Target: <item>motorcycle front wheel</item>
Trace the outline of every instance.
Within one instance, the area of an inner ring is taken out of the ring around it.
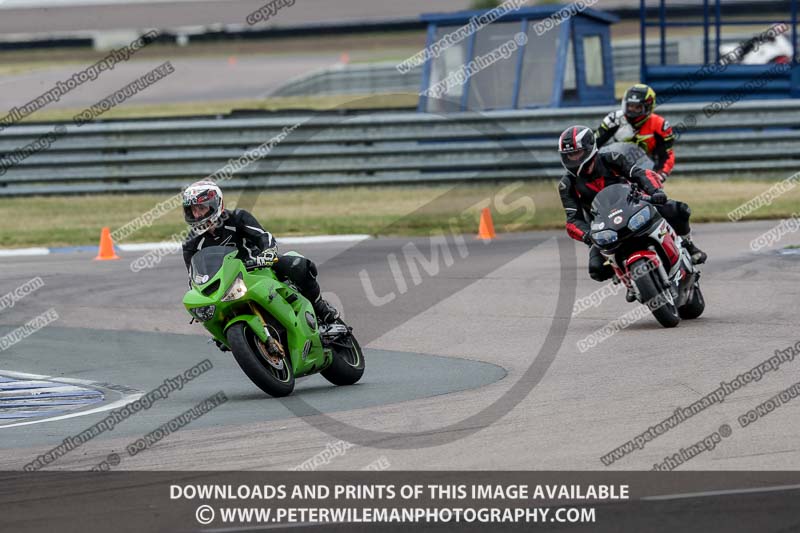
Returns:
[[[649,306],[652,313],[659,323],[664,327],[669,328],[677,326],[682,321],[673,299],[665,302],[661,302],[657,299],[663,299],[667,291],[660,289],[660,285],[655,277],[658,275],[656,271],[650,271],[647,275],[643,275],[636,278],[635,282],[641,296],[641,302]],[[631,272],[645,272],[649,270],[646,259],[639,259],[632,264],[630,268]]]
[[[235,359],[241,368],[251,381],[263,391],[273,397],[283,397],[292,393],[295,383],[295,378],[290,358],[284,355],[281,359],[270,354],[264,344],[245,322],[238,322],[229,328],[227,332],[227,340]]]

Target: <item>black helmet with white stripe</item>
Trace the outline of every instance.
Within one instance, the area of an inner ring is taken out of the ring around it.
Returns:
[[[195,235],[200,235],[215,225],[219,219],[224,209],[222,190],[212,180],[201,180],[190,185],[184,190],[182,195],[184,216],[185,220],[190,226]]]
[[[588,127],[580,125],[576,125],[566,129],[561,135],[559,139],[559,150],[562,164],[567,171],[576,176],[580,175],[583,170],[590,168],[589,163],[593,160],[597,153],[597,148],[595,136],[592,130]]]
[[[636,128],[640,128],[651,116],[656,103],[656,93],[652,88],[644,84],[636,84],[627,90],[624,95],[622,101],[622,110],[628,122]]]

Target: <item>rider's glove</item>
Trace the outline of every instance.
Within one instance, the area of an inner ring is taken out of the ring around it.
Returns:
[[[655,171],[659,178],[662,183],[666,182],[667,179],[669,175],[668,173],[662,170],[660,171]]]
[[[661,205],[665,204],[668,200],[666,193],[662,190],[658,190],[652,194],[650,200],[652,204]]]
[[[255,265],[259,267],[263,267],[272,266],[278,259],[277,248],[268,248],[255,258]]]
[[[593,244],[593,242],[591,238],[590,233],[587,232],[586,231],[582,237],[583,242],[588,245],[592,246]]]

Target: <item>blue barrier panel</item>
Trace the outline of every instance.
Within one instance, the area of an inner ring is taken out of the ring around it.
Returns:
[[[658,0],[657,15],[645,0],[640,0],[641,46],[641,79],[670,101],[707,101],[734,97],[738,100],[782,98],[796,98],[800,96],[800,77],[797,73],[797,36],[798,0],[791,0],[789,13],[782,10],[770,18],[767,10],[759,7],[757,16],[743,15],[738,9],[734,19],[725,10],[731,6],[720,0],[703,0],[701,17],[686,17],[684,13],[676,13],[667,6],[666,0]],[[676,28],[702,28],[702,54],[704,63],[667,64],[666,55],[666,34]],[[659,60],[655,65],[649,62],[644,50],[649,28],[658,28],[660,50]],[[746,36],[738,40],[723,39],[723,29],[737,31]]]

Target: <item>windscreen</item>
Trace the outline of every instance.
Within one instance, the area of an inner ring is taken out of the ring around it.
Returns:
[[[631,190],[629,185],[623,184],[615,184],[605,188],[597,194],[592,203],[592,212],[595,214],[609,213],[616,208],[624,208],[627,203],[627,198]]]
[[[209,279],[215,275],[221,268],[226,255],[237,252],[236,248],[221,246],[214,246],[203,249],[195,254],[191,261],[191,272],[192,280],[199,284],[205,283]]]

